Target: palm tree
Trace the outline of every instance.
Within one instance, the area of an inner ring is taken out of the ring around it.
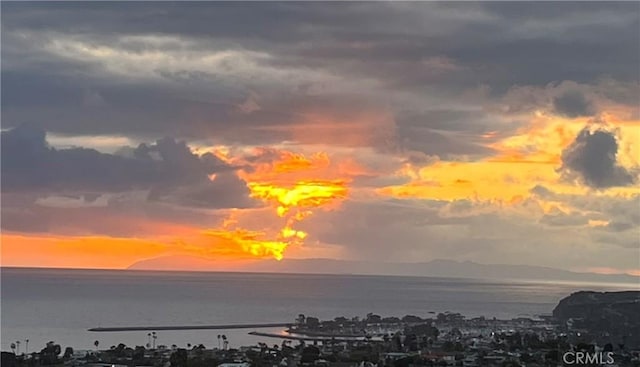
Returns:
[[[21,353],[20,352],[20,346],[21,342],[20,341],[16,341],[17,349],[17,354]]]
[[[147,334],[148,338],[147,348],[150,348],[151,344],[151,335],[153,334],[149,333]]]
[[[156,343],[157,335],[155,331],[153,332],[152,333],[153,344],[153,349],[157,348],[156,347]]]
[[[25,339],[26,348],[26,352],[28,355],[29,351],[28,349],[29,339]]]
[[[222,337],[224,347],[225,351],[228,347],[228,345],[227,336],[223,334]]]
[[[218,349],[222,348],[221,347],[221,343],[220,345],[221,341],[221,335],[219,334],[217,335],[218,343]]]
[[[100,341],[96,340],[94,341],[94,345],[96,349],[97,350],[98,350],[99,342]]]
[[[13,353],[15,354],[16,346],[16,344],[15,343],[11,343],[10,348],[11,348]]]

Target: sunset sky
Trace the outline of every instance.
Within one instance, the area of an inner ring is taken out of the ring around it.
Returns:
[[[2,3],[2,250],[1,265],[100,268],[125,268],[138,261],[166,256],[190,256],[231,263],[254,259],[325,258],[387,262],[421,262],[435,259],[544,266],[580,271],[640,274],[640,3],[359,3],[153,3]]]

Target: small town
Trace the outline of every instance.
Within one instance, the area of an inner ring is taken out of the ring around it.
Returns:
[[[640,345],[638,341],[637,304],[637,292],[632,292],[623,299],[618,295],[604,306],[602,302],[596,302],[597,308],[585,308],[580,299],[606,298],[607,293],[579,292],[560,302],[552,316],[503,320],[481,317],[467,318],[458,313],[444,312],[426,318],[410,315],[399,317],[385,317],[371,313],[361,317],[337,317],[332,320],[320,320],[316,317],[300,314],[284,332],[275,334],[253,331],[249,334],[273,338],[274,344],[261,343],[251,346],[233,346],[225,335],[217,335],[218,344],[211,349],[203,345],[155,345],[159,332],[148,333],[149,343],[145,346],[128,346],[121,344],[103,350],[96,341],[94,350],[74,350],[70,347],[63,349],[54,342],[47,343],[42,350],[28,354],[16,352],[13,343],[13,353],[2,352],[2,367],[40,366],[45,365],[102,367],[148,366],[159,367],[272,367],[321,366],[325,367],[440,366],[546,366],[579,365],[640,366]],[[612,309],[623,310],[613,319],[605,319]],[[604,322],[594,322],[593,316]]]

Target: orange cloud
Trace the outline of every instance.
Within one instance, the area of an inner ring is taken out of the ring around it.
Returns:
[[[148,240],[129,238],[95,237],[79,237],[49,236],[29,236],[3,233],[0,237],[2,241],[2,266],[32,266],[76,268],[126,268],[132,263],[141,259],[158,256],[165,252],[168,247],[164,244]]]
[[[377,146],[381,142],[391,140],[394,134],[395,125],[393,116],[384,108],[370,106],[357,112],[338,112],[328,113],[326,109],[313,109],[309,108],[301,115],[299,123],[286,128],[291,131],[293,140],[301,144],[315,144],[322,142],[337,146],[352,147],[360,147]]]
[[[365,169],[352,160],[344,160],[335,165],[326,152],[319,152],[308,155],[285,150],[256,148],[253,153],[259,163],[253,165],[251,170],[240,171],[240,175],[248,184],[251,197],[261,200],[272,207],[276,216],[284,219],[284,223],[272,240],[266,240],[264,232],[259,236],[265,245],[260,248],[258,237],[252,238],[249,246],[256,253],[271,253],[276,259],[281,259],[287,246],[293,244],[302,244],[309,234],[294,227],[296,223],[306,219],[316,210],[334,210],[349,196],[348,186],[353,177],[365,173]]]
[[[249,183],[252,197],[261,199],[267,202],[277,203],[277,212],[279,216],[283,216],[289,212],[291,208],[299,208],[299,209],[316,207],[329,208],[330,205],[346,198],[348,191],[345,182],[338,180],[320,180],[316,181],[299,181],[292,184],[287,184],[255,182]]]
[[[272,258],[281,259],[288,243],[276,240],[272,241],[265,239],[265,233],[256,231],[240,230],[199,230],[194,228],[190,235],[179,237],[164,237],[144,239],[100,236],[73,236],[2,234],[1,266],[9,266],[83,268],[96,268],[119,269],[126,268],[137,261],[167,255],[187,255],[216,260],[223,264],[236,261],[260,258]]]
[[[309,233],[294,228],[295,224],[311,216],[314,210],[332,210],[338,208],[340,203],[349,196],[348,186],[353,177],[372,174],[368,170],[349,157],[334,160],[325,152],[304,153],[273,147],[236,148],[223,146],[201,147],[194,148],[197,153],[211,153],[231,165],[244,168],[238,171],[238,176],[246,182],[252,198],[260,200],[274,209],[273,219],[263,218],[261,223],[241,224],[239,218],[243,217],[239,211],[232,211],[220,227],[203,232],[211,239],[224,242],[232,242],[244,251],[257,257],[269,256],[281,260],[288,246],[294,244],[301,245]],[[198,256],[206,256],[206,249],[200,248]],[[257,225],[261,225],[260,229],[252,230]]]
[[[576,186],[562,181],[558,169],[562,163],[561,159],[563,150],[573,142],[579,132],[587,125],[599,126],[589,118],[565,118],[536,111],[532,116],[528,116],[530,123],[512,135],[488,144],[496,153],[494,156],[478,161],[440,161],[419,167],[407,163],[397,172],[398,176],[410,178],[410,183],[385,187],[377,190],[378,194],[401,198],[419,198],[439,200],[455,200],[459,199],[490,200],[506,203],[517,203],[530,196],[531,188],[539,184],[549,188],[555,192],[582,195],[589,193],[589,188]],[[637,167],[640,156],[640,147],[638,143],[640,135],[640,121],[628,121],[629,114],[625,113],[622,117],[612,114],[603,114],[602,120],[606,120],[610,127],[619,131],[620,143],[617,160],[625,167]],[[617,187],[607,190],[608,195],[628,195],[640,192],[637,187]],[[482,136],[488,139],[496,136],[493,131]]]
[[[314,210],[334,210],[349,196],[348,184],[351,180],[350,169],[356,175],[366,171],[350,159],[334,164],[328,154],[321,152],[307,155],[284,150],[273,149],[257,150],[254,154],[264,153],[275,159],[265,159],[254,165],[252,170],[240,171],[239,175],[248,182],[251,196],[264,202],[273,210],[271,219],[262,214],[261,221],[252,223],[247,229],[239,222],[240,210],[232,210],[220,226],[207,229],[187,225],[155,221],[148,218],[123,214],[115,216],[100,208],[64,208],[65,217],[57,228],[74,235],[36,235],[2,234],[2,266],[34,266],[112,268],[125,268],[139,260],[166,255],[190,255],[224,262],[266,258],[282,259],[288,246],[302,244],[309,234],[294,227],[297,223],[310,217]],[[85,235],[81,226],[76,228],[71,224],[84,222],[89,216],[92,223],[100,223],[99,228],[125,229],[125,233],[136,231],[147,238],[112,237],[100,235]],[[234,164],[247,164],[221,146],[209,151]],[[50,211],[55,209],[41,208]]]
[[[301,154],[285,151],[281,151],[281,158],[273,164],[273,173],[279,174],[286,173],[304,171],[314,169],[322,169],[328,167],[330,164],[329,158],[327,154],[322,152],[314,154],[310,159]]]
[[[223,246],[223,248],[232,249],[239,248],[246,254],[250,254],[254,257],[263,258],[268,258],[272,257],[278,260],[282,259],[288,243],[279,241],[272,241],[264,239],[266,233],[262,232],[237,229],[232,231],[226,230],[209,230],[202,232],[207,236],[213,238],[218,243],[224,243],[231,244],[231,246]],[[238,254],[227,253],[235,258],[239,258]],[[206,251],[200,254],[207,255]]]

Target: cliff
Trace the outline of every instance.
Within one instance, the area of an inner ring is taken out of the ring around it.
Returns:
[[[633,347],[640,345],[640,291],[606,292],[581,291],[574,293],[560,301],[553,311],[553,316],[562,323],[569,323],[571,328],[584,330],[593,336],[607,336],[612,343],[625,344]]]

